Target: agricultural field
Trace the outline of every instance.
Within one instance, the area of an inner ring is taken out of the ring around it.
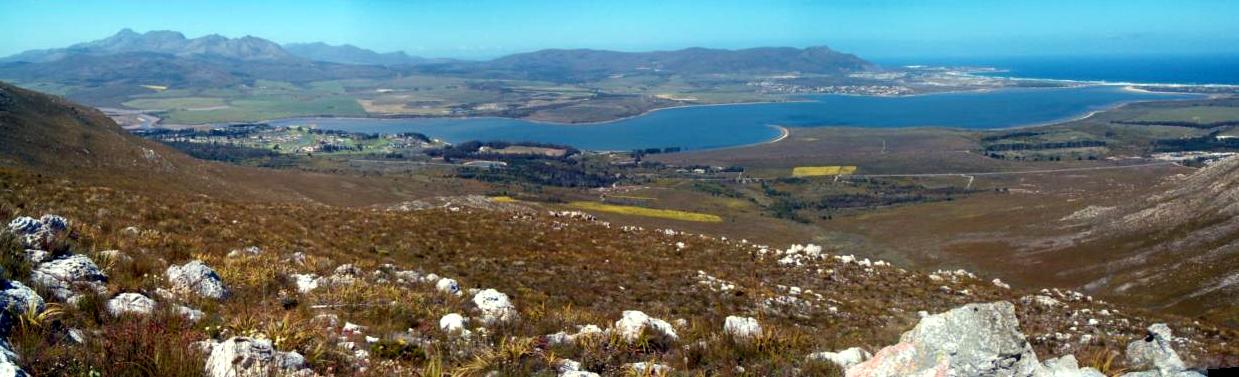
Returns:
[[[857,166],[799,166],[792,169],[792,177],[805,177],[824,176],[847,175],[853,174],[857,170]]]
[[[1138,121],[1161,122],[1178,122],[1211,123],[1231,121],[1239,121],[1239,107],[1231,106],[1191,106],[1187,107],[1163,109],[1154,110],[1134,119]]]
[[[675,210],[659,209],[631,206],[607,204],[603,203],[585,201],[571,202],[569,206],[575,208],[585,210],[606,212],[627,215],[659,218],[677,220],[699,222],[722,222],[722,218],[716,215]]]

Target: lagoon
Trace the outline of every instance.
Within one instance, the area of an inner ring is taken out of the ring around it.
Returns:
[[[772,141],[783,135],[778,126],[793,127],[849,126],[858,127],[943,127],[973,129],[996,129],[1058,122],[1080,117],[1125,103],[1139,101],[1196,98],[1196,95],[1140,92],[1116,86],[1091,86],[1068,88],[1008,89],[895,97],[832,95],[805,96],[798,102],[695,106],[663,109],[635,117],[595,124],[553,124],[507,118],[416,118],[394,119],[364,118],[291,118],[268,122],[276,126],[305,125],[326,129],[373,133],[417,132],[453,143],[474,140],[528,141],[568,145],[587,150],[616,151],[649,148],[679,147],[685,150],[724,148]]]

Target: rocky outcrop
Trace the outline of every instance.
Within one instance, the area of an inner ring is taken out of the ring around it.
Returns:
[[[27,375],[18,364],[19,358],[17,354],[13,351],[11,346],[6,339],[0,338],[0,377],[27,377]]]
[[[509,321],[515,319],[518,315],[516,309],[506,294],[500,292],[494,289],[486,289],[475,294],[472,300],[482,313],[482,321],[487,324],[491,324]]]
[[[67,231],[69,227],[69,222],[64,218],[57,215],[45,215],[38,219],[24,216],[13,219],[6,227],[8,231],[18,237],[24,247],[32,249],[45,249],[45,246],[56,239],[62,233]]]
[[[155,301],[139,293],[126,292],[119,294],[107,302],[106,307],[109,313],[114,316],[119,316],[127,314],[131,314],[146,315],[152,313],[156,305]]]
[[[845,374],[849,377],[874,376],[996,376],[1041,377],[1105,377],[1101,372],[1091,368],[1080,368],[1073,355],[1048,360],[1044,365],[1038,363],[1038,358],[1020,331],[1013,304],[1006,302],[970,304],[940,314],[924,316],[916,327],[902,335],[898,344],[884,348],[867,361],[848,367]],[[841,354],[829,355],[822,353],[808,356],[832,361],[843,366],[850,360],[835,360]]]
[[[673,341],[678,340],[678,336],[671,324],[663,320],[651,317],[640,311],[630,310],[623,311],[621,319],[616,321],[614,328],[623,339],[629,342],[633,342],[637,340],[645,333],[650,336],[663,337]]]
[[[737,339],[750,339],[758,337],[762,335],[762,328],[756,319],[749,317],[729,316],[726,317],[723,330],[727,334],[732,336]]]
[[[205,369],[206,375],[213,377],[256,377],[274,375],[312,375],[306,367],[306,359],[296,352],[284,352],[276,351],[269,340],[244,337],[233,337],[221,342],[208,344],[209,357],[206,362]]]
[[[1194,371],[1189,371],[1172,347],[1173,337],[1172,332],[1167,325],[1158,323],[1150,326],[1145,337],[1129,343],[1126,349],[1126,355],[1129,366],[1135,369],[1150,369],[1144,371],[1128,373],[1123,377],[1194,377],[1203,375]]]
[[[902,335],[898,344],[884,348],[876,353],[872,359],[847,369],[847,377],[878,376],[928,376],[932,375],[973,376],[1032,376],[1041,368],[1031,347],[1020,330],[1013,305],[1007,302],[997,302],[986,304],[970,304],[944,313],[923,317],[916,327]]]
[[[214,299],[222,299],[227,297],[229,293],[218,274],[212,269],[201,261],[197,260],[179,266],[171,266],[164,273],[175,291],[184,294],[192,294],[202,297]]]
[[[100,292],[105,290],[103,284],[108,278],[88,256],[76,255],[66,255],[40,264],[31,272],[31,280],[51,291],[56,298],[66,300],[74,295],[75,290],[84,289],[90,289]]]

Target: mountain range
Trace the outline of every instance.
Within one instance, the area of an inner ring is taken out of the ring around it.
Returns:
[[[217,35],[189,38],[176,31],[150,31],[143,34],[126,28],[111,37],[61,48],[28,51],[0,59],[0,78],[22,82],[41,81],[76,84],[99,84],[118,80],[133,81],[185,83],[193,85],[231,85],[239,81],[269,79],[294,82],[342,78],[360,78],[407,73],[451,74],[472,77],[534,79],[553,81],[576,81],[601,79],[609,76],[642,73],[667,74],[762,74],[795,72],[821,74],[835,74],[875,69],[874,65],[854,55],[838,52],[827,47],[793,48],[756,48],[737,50],[691,48],[671,51],[629,52],[583,49],[553,49],[510,55],[487,61],[465,61],[414,57],[401,52],[380,53],[354,46],[313,43],[283,45],[253,36],[230,38]],[[367,66],[372,68],[345,68],[340,66]]]

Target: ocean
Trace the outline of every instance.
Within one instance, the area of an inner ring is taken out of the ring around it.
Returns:
[[[1239,85],[1239,54],[1231,55],[1130,55],[1094,56],[995,57],[917,58],[878,59],[875,63],[888,67],[912,65],[952,66],[977,66],[998,68],[1007,71],[992,74],[998,76],[1086,81],[1192,84],[1230,84]]]

